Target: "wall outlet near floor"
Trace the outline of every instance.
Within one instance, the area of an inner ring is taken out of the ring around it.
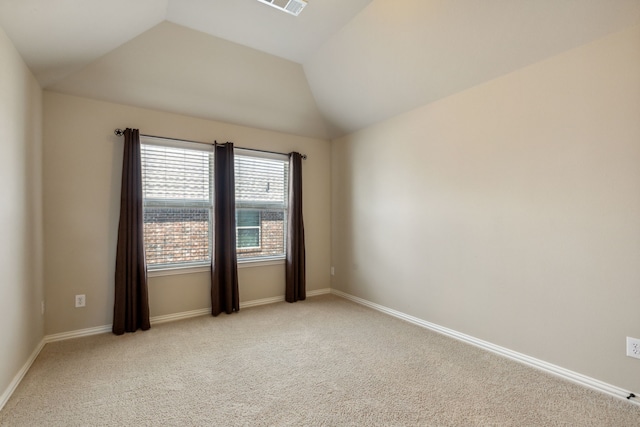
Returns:
[[[330,272],[331,276],[334,276],[335,274],[335,270],[333,266],[331,266]]]
[[[85,307],[86,303],[86,296],[83,294],[79,295],[76,295],[75,298],[75,307],[77,308],[81,307]]]
[[[627,348],[626,354],[627,356],[640,359],[640,339],[632,338],[627,336],[626,340],[627,344],[626,348]]]

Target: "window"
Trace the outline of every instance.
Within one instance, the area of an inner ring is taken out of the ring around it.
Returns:
[[[212,195],[212,149],[204,145],[186,144],[156,145],[162,143],[153,139],[145,138],[141,148],[142,178],[143,183],[144,233],[146,260],[150,268],[160,266],[193,265],[209,263],[211,259],[211,250],[212,210],[213,206]]]
[[[237,250],[238,260],[260,259],[277,257],[282,259],[285,255],[286,233],[286,215],[288,200],[288,156],[253,152],[248,150],[235,149],[235,177]]]
[[[207,145],[143,137],[141,151],[144,206],[144,238],[147,263],[150,269],[207,265],[211,262],[213,235],[213,149]],[[236,235],[238,260],[249,261],[285,257],[286,213],[288,198],[288,158],[284,155],[265,154],[247,150],[235,149]]]
[[[256,210],[236,210],[236,237],[237,243],[236,245],[238,249],[259,249],[261,241],[260,234],[260,211]]]

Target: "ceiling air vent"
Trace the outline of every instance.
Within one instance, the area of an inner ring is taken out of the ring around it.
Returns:
[[[308,1],[302,0],[257,0],[264,3],[297,17],[306,5]]]

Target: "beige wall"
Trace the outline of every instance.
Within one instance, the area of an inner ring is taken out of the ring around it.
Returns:
[[[332,142],[332,264],[336,267],[333,288],[630,390],[640,391],[640,360],[625,357],[625,336],[640,337],[640,104],[640,26],[623,31]]]
[[[0,402],[7,388],[42,340],[43,336],[43,317],[41,313],[41,303],[44,299],[42,272],[42,193],[41,189],[42,113],[42,91],[1,28],[0,31],[0,183],[0,298]]]
[[[45,283],[47,291],[46,333],[51,334],[112,324],[113,283],[123,141],[112,133],[115,128],[134,127],[147,134],[201,141],[235,142],[236,146],[286,152],[295,150],[309,155],[304,164],[304,209],[307,243],[307,290],[329,288],[330,236],[330,142],[261,130],[88,99],[44,91],[44,147]],[[152,317],[206,308],[210,306],[208,272],[172,276],[150,278],[150,308]],[[241,302],[284,295],[284,265],[240,268],[239,274]],[[86,294],[87,308],[74,308],[75,294]]]

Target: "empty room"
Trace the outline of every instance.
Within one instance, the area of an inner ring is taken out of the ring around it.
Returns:
[[[0,417],[0,426],[69,425],[419,426],[552,425],[637,426],[640,421],[640,0],[0,0]]]

